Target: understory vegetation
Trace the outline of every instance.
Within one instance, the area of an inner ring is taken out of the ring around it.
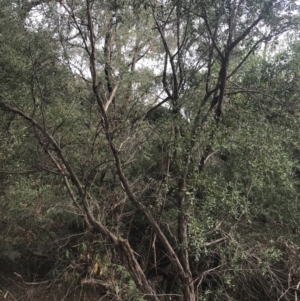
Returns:
[[[299,8],[294,0],[202,0],[138,0],[134,1],[78,0],[0,0],[0,297],[11,298],[11,278],[28,287],[45,286],[45,292],[52,288],[49,300],[88,300],[86,293],[92,293],[94,300],[159,301],[175,300],[182,301],[280,301],[296,300],[300,292],[300,92],[300,71]],[[18,300],[29,300],[33,296],[25,295]]]

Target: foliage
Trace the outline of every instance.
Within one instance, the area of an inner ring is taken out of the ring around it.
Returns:
[[[285,49],[270,50],[286,31],[296,30],[299,24],[297,7],[293,1],[214,1],[210,3],[195,1],[165,1],[162,7],[158,1],[122,1],[118,2],[100,1],[1,1],[0,25],[3,29],[0,35],[0,115],[0,219],[3,226],[0,231],[0,258],[30,262],[28,279],[34,281],[45,277],[60,285],[60,298],[91,285],[100,286],[99,295],[116,300],[167,300],[177,297],[188,301],[203,300],[294,300],[294,291],[300,278],[299,265],[299,136],[299,40],[291,39]]]

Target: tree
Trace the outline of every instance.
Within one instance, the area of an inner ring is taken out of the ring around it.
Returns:
[[[73,203],[75,212],[82,217],[88,230],[101,235],[110,242],[116,255],[113,259],[125,267],[145,299],[158,301],[163,294],[180,294],[184,300],[193,301],[204,291],[208,292],[218,286],[218,280],[210,281],[208,276],[218,271],[220,294],[228,299],[228,293],[246,299],[235,291],[232,282],[235,270],[227,272],[224,267],[242,261],[247,244],[241,245],[243,232],[234,228],[244,220],[260,222],[259,214],[269,203],[263,185],[274,191],[273,197],[292,193],[296,197],[297,191],[289,187],[293,165],[290,158],[281,161],[281,156],[287,152],[286,146],[281,145],[276,149],[259,149],[259,143],[271,135],[272,125],[257,110],[251,88],[246,88],[250,56],[264,43],[273,41],[282,33],[296,28],[297,20],[292,3],[279,1],[215,1],[211,3],[192,1],[165,1],[163,8],[155,2],[96,2],[88,0],[75,2],[61,1],[59,5],[49,1],[46,11],[50,29],[38,28],[37,32],[22,28],[21,38],[12,39],[12,49],[17,44],[24,47],[12,57],[19,56],[24,63],[24,75],[19,79],[25,90],[20,96],[19,86],[4,82],[0,97],[0,105],[6,117],[18,116],[14,129],[19,133],[21,129],[30,134],[29,143],[42,162],[40,169],[60,176]],[[152,278],[158,275],[163,276],[165,285],[161,295]],[[278,259],[279,255],[266,247],[261,253],[270,254],[270,261]],[[281,141],[283,132],[279,130],[267,145]],[[276,152],[280,155],[272,162],[266,160],[266,153],[275,156]],[[146,62],[156,63],[157,70],[145,67]],[[264,200],[261,207],[252,206],[261,196]],[[205,265],[205,251],[210,249],[209,263]],[[11,74],[21,66],[16,64],[6,72]],[[264,134],[256,124],[256,120],[267,129]],[[234,253],[235,246],[241,247],[241,254]],[[284,172],[287,163],[290,169],[287,177]],[[146,240],[140,248],[138,238]],[[51,20],[58,20],[59,26],[54,26]],[[282,185],[276,190],[279,178]],[[145,252],[147,248],[151,250],[151,256]],[[9,64],[14,61],[6,55]],[[139,226],[139,234],[133,231]],[[278,173],[272,174],[274,167]],[[28,156],[26,162],[33,159]]]

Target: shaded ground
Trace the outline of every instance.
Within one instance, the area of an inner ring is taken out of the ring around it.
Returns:
[[[109,300],[113,300],[112,296],[107,295],[105,298],[105,292],[97,287],[93,287],[83,288],[78,286],[75,292],[69,290],[61,285],[44,281],[29,282],[24,279],[26,273],[16,264],[0,260],[0,300],[11,301],[70,301],[96,301],[101,299],[102,301]]]

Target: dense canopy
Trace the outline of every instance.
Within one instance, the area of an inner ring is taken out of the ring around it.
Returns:
[[[89,292],[92,287],[95,300],[207,301],[218,300],[256,301],[296,300],[300,290],[300,227],[299,186],[300,176],[300,92],[300,13],[297,1],[271,0],[164,0],[0,0],[0,234],[0,292],[6,299],[10,277],[17,277],[25,287],[49,283],[55,288],[49,300],[84,300],[83,290]]]

